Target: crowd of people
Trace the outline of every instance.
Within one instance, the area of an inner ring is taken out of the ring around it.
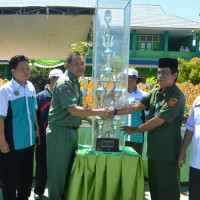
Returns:
[[[152,200],[176,200],[180,199],[180,169],[184,163],[186,158],[186,150],[191,140],[193,148],[190,165],[189,195],[190,200],[200,200],[200,192],[198,188],[200,173],[200,134],[199,130],[200,116],[200,96],[196,99],[192,108],[186,124],[186,131],[183,143],[181,137],[181,128],[184,111],[185,102],[185,98],[183,94],[175,84],[178,77],[178,62],[176,59],[164,58],[159,59],[158,66],[157,79],[159,86],[146,93],[137,88],[138,72],[133,69],[128,69],[128,88],[127,105],[117,108],[110,109],[106,108],[96,109],[87,109],[82,106],[82,94],[80,88],[79,78],[85,73],[85,65],[83,56],[77,52],[72,52],[67,55],[65,72],[55,69],[50,72],[48,77],[49,83],[49,87],[36,95],[35,89],[32,83],[28,81],[30,75],[30,71],[28,58],[22,55],[17,55],[10,59],[9,66],[12,73],[12,79],[0,88],[0,144],[2,167],[2,191],[4,200],[27,200],[31,192],[33,169],[33,162],[34,146],[36,146],[36,176],[35,199],[41,199],[43,195],[46,183],[48,183],[49,200],[63,200],[66,186],[78,143],[78,130],[81,124],[82,117],[98,116],[105,120],[117,115],[127,115],[127,125],[120,128],[126,135],[126,145],[132,147],[141,155],[144,142],[143,133],[147,130],[147,144],[149,185]],[[145,111],[148,111],[148,118],[145,119]]]

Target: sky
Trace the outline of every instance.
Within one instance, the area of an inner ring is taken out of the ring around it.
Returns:
[[[156,5],[160,5],[161,7],[165,12],[165,13],[174,15],[178,17],[180,17],[191,20],[196,22],[200,22],[200,15],[199,17],[200,11],[200,0],[132,0],[132,3],[135,4],[143,4]]]
[[[170,14],[197,22],[200,22],[200,15],[199,17],[200,9],[200,0],[130,0],[135,4],[143,4],[156,5],[160,5],[163,10],[168,14]],[[27,2],[31,3],[32,2],[36,3],[37,2],[46,2],[44,3],[50,2],[50,3],[54,2],[58,2],[57,0],[0,0],[0,5],[4,3],[10,3],[14,2],[15,4],[18,3],[23,2],[23,3]],[[88,4],[93,3],[93,4],[97,1],[95,0],[73,0],[74,2],[83,3],[83,4],[87,3]],[[59,3],[65,2],[71,2],[72,0],[60,0],[59,1]]]

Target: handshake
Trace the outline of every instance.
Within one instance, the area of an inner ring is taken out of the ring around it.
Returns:
[[[101,119],[106,120],[113,117],[115,115],[117,115],[117,111],[119,111],[115,108],[109,109],[111,108],[107,109],[109,108],[105,108],[101,109],[97,109],[98,114],[97,114]],[[125,135],[126,132],[129,135],[139,132],[141,132],[141,131],[137,125],[137,127],[125,126],[121,126],[120,129],[120,131],[123,131]]]
[[[115,108],[116,109],[112,108],[113,109],[106,108],[102,108],[104,109],[97,109],[97,115],[104,120],[106,120],[112,117],[117,114],[117,109]]]

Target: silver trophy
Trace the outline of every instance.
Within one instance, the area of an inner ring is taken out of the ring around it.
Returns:
[[[106,49],[102,52],[102,56],[105,61],[105,69],[103,70],[104,74],[101,74],[98,82],[99,84],[98,89],[97,87],[96,93],[99,103],[100,108],[103,108],[103,105],[110,108],[116,107],[118,101],[122,93],[121,89],[119,87],[119,82],[118,77],[114,76],[113,78],[111,75],[113,72],[113,70],[111,66],[111,62],[115,53],[110,49],[113,45],[113,40],[114,36],[111,36],[110,31],[111,33],[111,28],[109,24],[110,24],[112,18],[111,11],[106,9],[104,17],[104,21],[106,25],[104,29],[103,40],[103,45]],[[103,120],[101,118],[97,117],[96,119],[98,126],[97,132],[97,136],[96,149],[102,151],[112,151],[116,152],[119,151],[119,139],[115,137],[116,133],[120,120],[121,119],[117,116],[116,115],[113,119]],[[107,92],[105,88],[104,89],[104,84],[108,84],[110,81],[114,81],[114,86],[110,94],[107,94]],[[104,132],[105,134],[101,133]]]
[[[102,0],[98,0],[97,3],[96,15],[94,17],[94,43],[93,66],[94,94],[93,99],[93,108],[105,109],[112,110],[118,107],[120,107],[126,104],[126,99],[122,98],[122,90],[123,92],[126,97],[127,79],[127,74],[123,74],[124,70],[128,68],[129,61],[128,54],[129,50],[130,24],[130,9],[131,1],[129,0],[117,1],[113,2]],[[99,117],[95,117],[95,123],[93,123],[92,132],[92,146],[96,151],[113,152],[120,152],[124,143],[124,133],[118,129],[126,118],[125,116],[116,115],[111,118],[106,120]]]
[[[103,123],[104,123],[102,119],[98,116],[96,118],[96,122],[98,126],[97,130],[98,134],[97,132],[97,138],[101,138],[102,137],[102,133]]]
[[[122,92],[122,91],[119,87],[119,78],[117,76],[113,76],[114,87],[113,88],[111,91],[115,104],[115,107],[117,107],[117,103],[118,103],[120,96],[121,98]]]
[[[100,107],[101,108],[103,108],[103,103],[105,99],[107,91],[106,90],[104,87],[104,81],[102,80],[100,81],[99,82],[99,86],[96,91],[96,94],[99,101]]]
[[[111,12],[110,10],[107,10],[105,11],[104,20],[106,24],[104,31],[103,40],[103,46],[106,47],[105,51],[103,53],[103,57],[106,62],[106,68],[104,70],[105,73],[108,74],[112,73],[113,71],[113,70],[110,65],[112,59],[114,55],[114,54],[111,49],[111,48],[113,44],[113,37],[110,33],[111,29],[110,25],[109,25],[111,22],[112,17]]]
[[[109,48],[107,48],[104,52],[104,58],[106,62],[106,69],[105,67],[104,71],[106,74],[114,72],[113,71],[113,70],[110,65],[111,61],[113,57],[113,53],[111,49]]]
[[[111,120],[114,131],[113,132],[113,137],[116,137],[116,133],[120,120],[120,116],[119,118],[116,114]]]

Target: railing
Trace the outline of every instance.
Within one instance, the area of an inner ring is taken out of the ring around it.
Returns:
[[[195,57],[195,52],[181,52],[173,51],[169,51],[168,53],[168,57],[172,58],[176,58],[181,57],[179,58],[184,58],[184,59],[189,61],[191,58]]]
[[[140,50],[136,50],[136,54],[134,58],[132,55],[132,51],[130,51],[130,59],[147,60],[156,60],[160,58],[164,57],[164,51],[154,51]],[[185,60],[189,60],[194,57],[195,57],[195,52],[186,52],[172,51],[168,51],[168,56],[166,57],[175,58],[179,58],[177,57],[184,58]]]
[[[129,59],[132,60],[158,60],[160,58],[164,57],[164,51],[160,51],[146,50],[136,50],[136,54],[133,58],[132,50],[130,50],[129,55]],[[186,52],[172,51],[168,51],[168,57],[173,58],[177,58],[179,57],[189,61],[191,58],[195,57],[195,52]],[[87,58],[92,58],[93,53],[93,49],[90,49],[88,53]]]

